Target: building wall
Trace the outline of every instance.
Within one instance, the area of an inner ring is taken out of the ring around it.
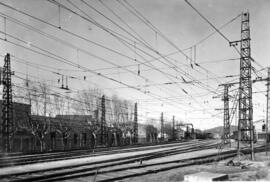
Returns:
[[[31,106],[26,104],[14,103],[14,115],[13,113],[14,120],[15,132],[11,139],[11,152],[25,152],[23,153],[54,151],[59,150],[81,149],[92,148],[100,146],[110,146],[131,145],[133,135],[131,130],[128,135],[124,135],[120,127],[119,129],[110,127],[104,128],[107,132],[106,139],[106,143],[101,143],[101,136],[98,121],[90,115],[86,116],[78,115],[58,115],[55,117],[50,117],[31,115]],[[146,125],[138,124],[138,143],[153,143],[157,142],[157,129],[151,125]],[[0,116],[2,116],[2,103],[0,100]],[[68,131],[66,137],[62,137],[64,136],[65,127]],[[2,125],[2,118],[0,118],[1,127]],[[42,140],[40,136],[44,136]],[[0,136],[2,142],[2,136]],[[1,151],[1,145],[0,146]]]
[[[13,129],[10,133],[11,139],[11,143],[10,143],[12,152],[13,151],[20,151],[25,150],[29,148],[29,140],[31,140],[31,135],[30,137],[28,133],[27,135],[25,130],[19,129],[19,126],[24,126],[27,120],[31,114],[31,109],[30,105],[19,103],[14,102],[13,105],[13,124],[14,128]],[[3,130],[2,126],[3,122],[2,118],[3,114],[2,115],[3,104],[3,100],[0,100],[0,143],[1,143],[0,147],[0,151],[3,151],[2,136],[2,130]]]

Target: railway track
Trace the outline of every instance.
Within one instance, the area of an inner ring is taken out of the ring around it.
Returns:
[[[28,181],[59,181],[84,177],[96,178],[95,181],[111,181],[125,178],[129,177],[133,177],[142,174],[149,173],[149,171],[156,171],[148,168],[155,168],[158,166],[171,165],[175,166],[175,162],[165,162],[150,164],[143,164],[147,161],[163,158],[180,154],[215,148],[218,143],[214,141],[208,141],[206,142],[199,142],[191,144],[181,145],[177,147],[171,147],[171,148],[153,152],[144,153],[111,159],[76,165],[71,165],[64,167],[53,168],[45,170],[34,170],[30,172],[21,172],[11,175],[4,175],[0,176],[1,181]],[[176,164],[182,163],[184,162],[179,160]],[[130,170],[134,170],[131,173]]]
[[[83,150],[65,151],[50,153],[37,154],[27,155],[7,156],[0,158],[1,163],[0,164],[0,168],[11,166],[15,166],[31,164],[38,163],[54,161],[61,160],[65,160],[79,158],[87,157],[104,155],[108,155],[126,152],[130,152],[155,149],[164,148],[165,148],[169,146],[188,145],[189,145],[195,142],[193,141],[184,141],[186,142],[176,143],[172,143],[160,145],[141,146],[133,147],[135,146],[129,147],[124,147],[126,148],[121,147],[117,147],[111,148],[109,150],[104,148],[90,149]]]
[[[214,162],[237,156],[236,151],[237,150],[234,150],[230,151],[222,152],[217,158],[217,155],[215,154],[206,155],[201,157],[195,157],[187,159],[170,161],[155,163],[154,164],[136,165],[115,168],[113,169],[106,168],[98,171],[93,178],[95,181],[104,182],[114,181],[121,180],[127,178],[129,178],[141,176],[149,174],[152,174],[177,168],[180,168],[189,166],[202,164]],[[52,179],[49,179],[49,181],[62,180],[67,180],[76,178],[79,179],[84,177],[82,176],[87,176],[86,172],[85,174],[81,173],[82,174],[77,174],[77,176],[72,176],[72,175],[64,177],[60,177]],[[264,151],[264,147],[260,147],[256,149],[256,152],[260,152]],[[247,150],[243,152],[246,154],[250,152]]]

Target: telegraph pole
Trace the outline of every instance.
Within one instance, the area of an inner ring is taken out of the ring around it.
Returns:
[[[10,61],[10,55],[9,53],[5,56],[4,60],[3,77],[2,83],[3,85],[3,95],[2,114],[2,135],[3,145],[4,152],[10,152],[11,148],[10,143],[10,139],[13,128],[13,109],[12,94],[11,75],[12,75]]]
[[[137,108],[137,103],[135,103],[134,110],[134,129],[133,127],[134,133],[134,143],[138,143],[138,123]]]
[[[164,124],[163,111],[161,114],[161,120],[160,118],[161,124],[161,141],[164,141]]]
[[[270,102],[269,104],[270,98],[269,99],[270,91],[270,66],[268,69],[267,85],[267,96],[266,94],[267,98],[266,113],[266,129],[265,127],[266,133],[266,137],[265,139],[266,143],[265,147],[266,145],[266,157],[268,154],[268,131],[269,121],[270,113],[269,115],[270,104],[269,106]]]

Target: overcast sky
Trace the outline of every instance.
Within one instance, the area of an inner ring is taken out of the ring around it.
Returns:
[[[5,38],[5,28],[8,42],[0,40],[0,52],[2,56],[8,52],[15,56],[12,67],[16,75],[25,78],[27,71],[31,81],[48,81],[58,93],[65,93],[59,87],[57,80],[62,77],[54,73],[64,74],[78,79],[69,78],[68,84],[72,91],[71,96],[78,90],[93,88],[101,88],[108,97],[116,93],[119,97],[139,103],[139,122],[145,122],[145,117],[153,117],[159,119],[161,111],[169,123],[174,114],[177,120],[194,123],[195,127],[203,129],[223,125],[223,114],[220,110],[223,106],[222,98],[213,99],[213,97],[222,94],[223,88],[218,85],[231,80],[239,81],[239,55],[222,36],[216,33],[196,46],[196,62],[202,67],[197,67],[194,62],[186,59],[185,55],[195,58],[194,45],[212,33],[214,29],[204,20],[183,0],[84,0],[60,0],[56,1],[75,12],[60,7],[60,17],[58,6],[45,0],[2,0],[1,2],[33,16],[32,18],[17,12],[0,4],[1,39]],[[251,51],[252,56],[258,64],[252,64],[258,70],[269,65],[270,51],[270,26],[268,18],[270,14],[270,0],[189,0],[189,2],[218,28],[226,24],[220,31],[231,41],[240,39],[241,16],[235,19],[241,12],[249,11],[250,15],[251,37]],[[254,109],[254,120],[264,119],[266,101],[264,93],[257,93],[253,95]],[[131,12],[132,6],[148,20],[146,24]],[[266,91],[265,83],[255,83],[252,91]],[[29,50],[38,50],[51,57],[45,56]],[[80,66],[71,66],[62,62],[69,61]],[[260,71],[259,76],[266,77],[266,71]],[[23,81],[14,77],[14,82],[19,84]],[[34,17],[41,19],[43,23],[33,18]],[[40,65],[34,67],[28,66],[32,64]],[[7,16],[5,25],[3,16]],[[237,85],[230,89],[237,90]],[[164,58],[164,56],[172,53],[174,54]],[[190,47],[194,46],[192,54]],[[151,26],[158,29],[154,31]],[[96,73],[103,74],[105,78]],[[25,60],[29,62],[27,67]],[[236,94],[232,90],[231,95]],[[81,17],[74,14],[79,13]],[[178,50],[183,50],[182,54]],[[257,77],[253,73],[253,78]],[[193,83],[184,83],[186,81]]]

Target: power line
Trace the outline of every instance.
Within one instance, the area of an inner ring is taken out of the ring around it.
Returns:
[[[13,38],[14,38],[14,37],[13,36]],[[17,38],[17,40],[18,40],[18,39]],[[44,50],[43,49],[43,51],[44,51]]]
[[[185,0],[186,3],[194,10],[208,23],[211,27],[215,29],[215,31],[219,33],[223,38],[229,42],[231,41],[218,29],[204,16],[191,4],[187,1],[189,0]],[[237,16],[238,17],[242,16],[241,15],[241,14]]]
[[[124,2],[123,4],[121,1],[117,0],[117,2],[118,2],[123,6],[130,12],[144,23],[151,29],[156,32],[158,32],[161,37],[165,40],[177,50],[185,57],[192,62],[194,62],[194,60],[178,48],[178,46],[176,45],[165,35],[155,26],[147,19],[133,6],[127,1],[126,0],[122,1]],[[197,66],[204,70],[207,70],[208,72],[213,74],[212,72],[208,70],[197,64]]]
[[[77,8],[79,7],[75,5],[68,0],[68,2],[70,2],[73,6],[84,14],[88,17],[90,18],[84,11],[79,8]],[[115,37],[121,42],[125,45],[128,46],[126,44],[127,42],[124,43],[123,40],[119,40],[119,38],[112,34],[114,37]],[[74,12],[66,7],[64,8],[72,12]],[[54,0],[54,3],[59,4],[63,6],[61,3],[56,3]],[[83,16],[76,14],[78,13],[74,13],[80,17],[81,17]],[[159,54],[160,55],[157,51],[154,51],[154,52]],[[101,15],[106,16],[104,14]],[[86,18],[83,19],[88,20]],[[143,51],[145,54],[146,52]],[[103,30],[105,29],[103,28],[102,28]],[[168,60],[167,60],[168,62],[170,61]],[[163,72],[162,72],[163,74],[165,73]],[[142,58],[141,55],[140,57]],[[183,90],[182,87],[181,89]],[[106,29],[105,31],[107,31]],[[139,50],[141,51],[143,50]],[[96,9],[95,10],[96,12]]]
[[[180,51],[180,49],[173,43],[163,34],[148,20],[139,12],[131,5],[126,1],[123,1],[130,6],[128,7],[125,5],[121,2],[120,1],[116,1],[118,2],[128,9],[128,10],[142,21],[147,25],[153,30],[157,32],[159,32],[160,35],[174,47],[186,57],[191,60],[193,59],[189,57],[182,51]],[[206,71],[211,73],[210,71],[197,64],[202,69]],[[130,7],[135,11],[132,11],[129,7]]]
[[[76,9],[80,9],[78,10],[80,11],[88,17],[90,18],[87,13],[86,13],[82,10],[72,3],[72,4]],[[199,102],[197,101],[182,88],[180,89],[182,90],[186,93],[184,94],[188,94],[193,100],[199,104]],[[125,45],[126,45],[127,42],[123,42],[123,40],[119,40],[119,37],[114,36],[116,35],[110,34],[112,35]],[[75,14],[82,18],[91,22],[91,21],[86,18],[82,16],[77,14],[78,13],[73,13]],[[56,4],[61,4],[59,5],[64,6],[60,3],[58,3]],[[105,31],[108,32],[107,28]],[[72,12],[75,12],[71,10],[69,10]],[[68,9],[66,6],[65,9]],[[55,3],[57,2],[53,1]],[[158,70],[158,71],[162,72],[159,70]]]
[[[220,30],[219,30],[204,16],[189,2],[187,1],[189,0],[185,0],[185,1],[192,9],[198,13],[200,17],[201,17],[213,28],[227,41],[230,45],[233,45],[231,44],[235,42],[231,42]],[[261,65],[251,57],[250,58],[251,60],[261,68],[265,68]],[[241,52],[234,46],[233,47],[237,52],[241,57]],[[240,17],[241,13],[240,15],[237,16]]]

